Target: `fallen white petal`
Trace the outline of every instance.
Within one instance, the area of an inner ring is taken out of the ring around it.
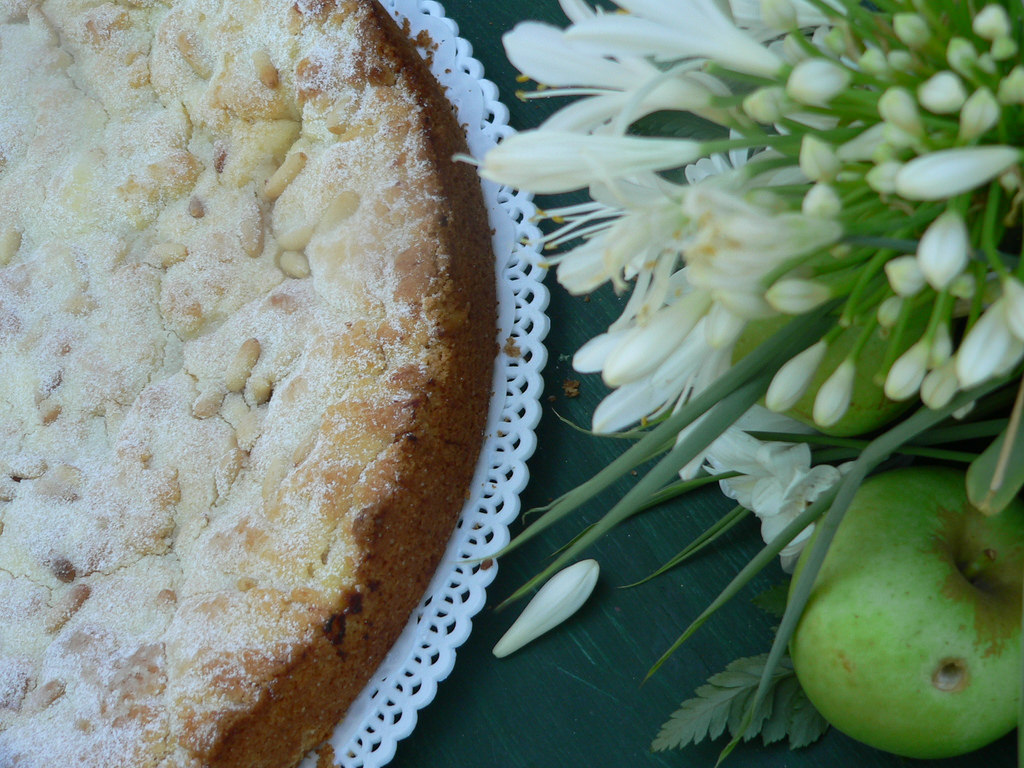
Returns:
[[[499,658],[509,655],[559,624],[576,612],[591,594],[597,582],[600,568],[596,560],[588,559],[576,563],[559,572],[543,585],[510,628],[493,648],[493,654]]]

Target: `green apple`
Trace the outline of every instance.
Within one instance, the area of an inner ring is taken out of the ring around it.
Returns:
[[[1018,500],[997,516],[985,517],[966,501],[964,473],[947,468],[914,467],[881,473],[862,484],[836,533],[789,647],[798,679],[816,708],[839,730],[874,747],[908,757],[937,758],[970,752],[1009,732],[1016,724],[1021,674],[1021,607],[1024,572],[1024,504]],[[807,553],[796,566],[799,575]]]

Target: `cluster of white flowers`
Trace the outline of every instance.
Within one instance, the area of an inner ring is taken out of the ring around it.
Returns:
[[[559,281],[570,291],[584,294],[607,282],[631,294],[620,319],[577,352],[577,369],[601,374],[613,391],[595,411],[592,427],[599,432],[616,431],[666,414],[712,383],[732,364],[733,348],[753,321],[804,313],[834,300],[836,325],[880,332],[889,342],[883,359],[864,359],[857,343],[815,390],[813,418],[827,429],[845,416],[858,375],[878,380],[891,400],[919,398],[927,407],[943,407],[959,392],[1012,370],[1024,359],[1024,269],[1019,256],[1000,252],[1007,230],[1018,224],[1024,189],[1015,128],[1024,100],[1024,71],[1014,38],[1024,16],[1019,2],[994,3],[973,14],[968,4],[894,0],[897,12],[869,10],[857,0],[616,0],[621,12],[604,12],[581,0],[559,0],[570,23],[564,29],[534,22],[520,23],[504,40],[510,62],[541,87],[523,98],[568,97],[569,102],[538,128],[509,137],[483,159],[482,176],[541,194],[589,190],[590,202],[546,212],[558,225],[548,237]],[[713,466],[743,473],[728,490],[767,521],[792,517],[809,499],[795,487],[819,489],[838,475],[811,468],[809,454],[734,436],[709,452]],[[834,336],[830,335],[782,365],[765,396],[768,409],[785,412],[810,388]],[[725,137],[702,140],[643,134],[635,126],[652,113],[688,113],[721,126]],[[754,478],[773,478],[777,492],[752,491]],[[907,336],[910,316],[927,318],[916,338]]]

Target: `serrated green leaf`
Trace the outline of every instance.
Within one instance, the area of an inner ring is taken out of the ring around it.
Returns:
[[[752,598],[753,604],[770,615],[776,618],[781,618],[784,614],[788,595],[789,583],[780,583],[770,587]]]
[[[734,660],[722,671],[711,676],[707,683],[697,688],[694,697],[683,702],[662,726],[651,747],[656,751],[679,748],[708,739],[714,740],[729,732],[734,738],[742,727],[742,739],[746,741],[761,735],[765,745],[789,736],[794,726],[799,728],[801,741],[808,738],[820,724],[812,717],[818,713],[802,693],[790,660],[786,657],[773,675],[770,694],[759,703],[752,719],[747,717],[763,673],[768,654]]]
[[[808,699],[801,687],[794,697],[789,726],[789,740],[791,749],[797,749],[805,747],[817,740],[828,730],[829,724]]]
[[[801,690],[795,675],[781,680],[777,686],[773,698],[772,713],[762,726],[761,733],[763,744],[768,745],[780,741],[788,736],[794,696]]]

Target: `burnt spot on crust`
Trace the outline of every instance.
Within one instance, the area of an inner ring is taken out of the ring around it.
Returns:
[[[345,637],[346,621],[346,617],[344,613],[337,613],[330,616],[325,623],[323,627],[324,634],[333,646],[341,653],[340,649]]]
[[[323,632],[326,637],[336,649],[340,655],[345,655],[341,648],[345,638],[348,617],[362,613],[363,609],[363,595],[358,591],[353,591],[346,594],[342,600],[344,607],[337,613],[331,615],[323,625]]]

